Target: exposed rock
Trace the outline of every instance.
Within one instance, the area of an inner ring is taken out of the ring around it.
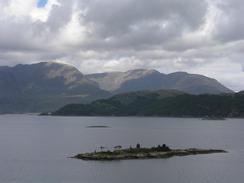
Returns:
[[[108,91],[115,93],[121,93],[134,91],[145,90],[173,89],[179,90],[187,93],[194,94],[202,94],[206,93],[211,94],[230,93],[234,92],[227,88],[217,81],[217,80],[203,76],[204,75],[191,74],[184,72],[177,72],[169,74],[164,74],[154,70],[140,69],[135,70],[131,70],[126,72],[116,72],[95,74],[91,74],[86,76],[88,78],[98,83],[101,88]]]

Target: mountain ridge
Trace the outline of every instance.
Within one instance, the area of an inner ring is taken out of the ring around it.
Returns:
[[[20,64],[13,67],[5,66],[0,66],[0,113],[21,113],[38,112],[53,111],[67,104],[74,103],[88,103],[98,99],[107,98],[115,94],[125,93],[133,91],[167,89],[174,89],[189,93],[189,90],[197,94],[194,90],[198,91],[200,86],[196,83],[198,77],[206,77],[199,75],[194,75],[192,82],[189,78],[189,73],[181,72],[169,74],[163,74],[155,70],[148,70],[142,69],[130,70],[126,72],[120,72],[104,73],[88,75],[83,74],[76,68],[70,65],[53,62],[39,62],[41,63],[29,64]],[[211,93],[213,87],[208,83],[204,84],[199,85],[207,92]],[[208,80],[214,81],[212,85],[222,85],[215,80],[208,77]],[[233,92],[225,88],[216,93]],[[105,83],[105,87],[101,87],[99,82],[94,79],[95,78]],[[189,82],[194,84],[188,86]],[[185,75],[188,79],[183,79]]]
[[[89,102],[93,100],[110,96],[110,93],[100,89],[96,83],[87,79],[79,70],[71,66],[63,64],[46,62],[27,65],[17,65],[13,67],[0,67],[0,113],[23,112],[40,112],[57,108],[69,103],[78,103]]]
[[[111,92],[115,94],[134,91],[147,90],[173,89],[178,90],[192,94],[201,94],[208,93],[213,94],[228,93],[232,93],[234,92],[223,85],[215,79],[207,77],[202,75],[196,74],[190,74],[186,72],[176,72],[168,74],[160,73],[159,71],[155,70],[139,69],[134,70],[130,70],[125,72],[117,72],[93,74],[86,75],[87,78],[94,81],[99,85],[101,89]]]

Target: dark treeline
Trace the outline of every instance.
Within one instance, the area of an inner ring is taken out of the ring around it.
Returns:
[[[98,100],[89,104],[75,104],[67,105],[57,111],[53,113],[53,115],[76,116],[156,116],[179,117],[244,117],[244,93],[242,92],[237,93],[233,94],[211,95],[192,95],[179,92],[173,90],[169,91],[161,90],[162,91],[152,92],[147,91],[145,92],[136,92],[118,95],[115,96],[108,99]]]

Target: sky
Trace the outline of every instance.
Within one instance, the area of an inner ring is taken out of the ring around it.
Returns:
[[[0,0],[0,65],[12,66],[18,64],[27,64],[45,61],[52,61],[70,64],[76,67],[83,73],[90,73],[114,71],[123,71],[140,68],[155,69],[164,73],[169,73],[177,71],[183,71],[200,74],[215,78],[234,91],[244,90],[244,21],[243,17],[244,5],[244,0],[23,0]]]
[[[38,0],[37,3],[37,7],[40,8],[41,8],[45,7],[48,2],[48,0]]]

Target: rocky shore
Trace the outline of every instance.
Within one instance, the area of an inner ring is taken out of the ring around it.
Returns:
[[[203,154],[222,153],[226,153],[226,151],[218,149],[199,149],[195,148],[183,149],[171,149],[165,145],[156,147],[148,148],[141,148],[141,147],[137,145],[138,146],[134,148],[118,149],[117,149],[113,151],[102,151],[89,153],[85,153],[79,154],[73,157],[73,158],[85,160],[97,160],[95,161],[104,160],[119,160],[140,159],[149,159],[164,158],[168,158],[176,156],[185,156]]]

